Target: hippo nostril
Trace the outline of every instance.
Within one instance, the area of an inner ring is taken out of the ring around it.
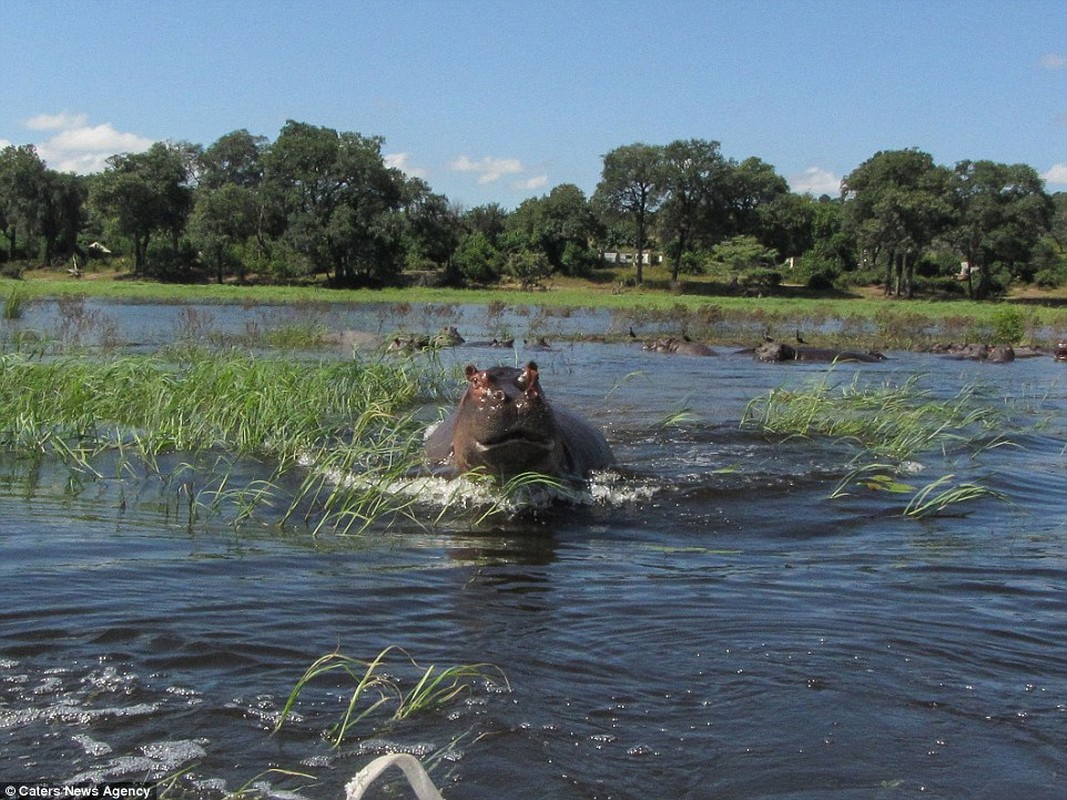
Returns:
[[[505,392],[499,389],[491,392],[491,396],[495,403],[502,403],[505,399]]]

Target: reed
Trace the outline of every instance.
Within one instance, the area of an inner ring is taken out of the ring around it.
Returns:
[[[106,454],[118,455],[120,475],[134,458],[154,467],[161,455],[184,453],[200,464],[216,459],[205,471],[181,462],[165,477],[193,507],[217,510],[229,503],[241,521],[259,508],[280,508],[284,521],[297,518],[346,531],[361,529],[382,516],[410,511],[416,501],[389,489],[420,461],[422,427],[409,412],[418,402],[435,398],[444,382],[443,373],[431,366],[417,369],[407,362],[334,362],[304,363],[232,353],[209,353],[187,348],[179,361],[157,356],[130,356],[101,360],[65,357],[42,361],[11,354],[0,356],[0,446],[15,453],[49,455],[68,465],[78,481],[94,480],[101,475],[94,465]],[[230,474],[237,462],[250,459],[265,462],[273,472],[267,480],[231,481]],[[294,496],[290,491],[293,475],[304,476]],[[359,474],[358,485],[343,478]]]
[[[510,686],[502,670],[494,665],[485,663],[438,668],[435,664],[423,669],[404,648],[393,645],[382,650],[371,660],[355,658],[335,651],[317,659],[304,673],[291,691],[275,725],[275,733],[281,729],[291,714],[299,698],[311,683],[327,676],[340,674],[348,677],[355,685],[340,719],[328,729],[327,736],[335,747],[340,746],[353,729],[381,709],[384,725],[446,707],[459,697],[472,691],[475,684],[488,684],[509,692]],[[411,688],[404,687],[413,681]]]
[[[944,453],[957,448],[976,452],[1007,443],[1002,433],[1006,421],[1000,409],[978,404],[974,386],[963,387],[953,398],[941,399],[921,386],[921,375],[910,376],[903,383],[863,384],[858,373],[847,383],[839,383],[832,370],[825,377],[801,389],[777,388],[749,402],[740,425],[783,436],[825,436],[852,441],[875,455],[906,461],[919,452],[937,450]]]
[[[955,475],[946,475],[918,488],[901,477],[914,471],[916,457],[930,452],[946,456],[959,452],[974,456],[985,450],[1010,444],[1005,434],[1010,425],[1002,409],[980,403],[975,387],[965,387],[952,397],[942,400],[920,386],[921,376],[912,376],[902,383],[862,384],[858,375],[846,383],[836,382],[832,373],[800,389],[776,388],[748,403],[741,426],[784,437],[826,437],[853,444],[860,450],[851,460],[852,467],[830,494],[831,500],[850,496],[856,488],[911,496],[902,513],[915,519],[939,514],[958,505],[984,498],[1007,499],[1000,493],[972,482],[955,482]]]
[[[8,320],[14,320],[19,319],[23,316],[24,299],[23,294],[14,288],[7,296],[4,302],[2,314],[3,319]]]

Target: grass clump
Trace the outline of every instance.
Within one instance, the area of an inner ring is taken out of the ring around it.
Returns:
[[[19,319],[23,316],[24,299],[22,293],[16,289],[11,291],[7,296],[3,304],[2,317],[6,320],[14,320]]]
[[[778,387],[748,403],[741,424],[784,436],[826,436],[853,441],[873,454],[905,461],[919,453],[934,450],[944,453],[956,448],[982,449],[1002,445],[1003,414],[994,408],[977,404],[974,387],[965,387],[954,397],[941,399],[919,385],[921,376],[912,376],[900,384],[864,385],[857,374],[850,383],[836,384],[832,374],[810,386],[795,390]]]
[[[195,479],[184,460],[173,473],[175,485],[201,505],[217,510],[227,503],[238,509],[238,521],[262,506],[282,509],[283,521],[300,518],[348,531],[361,529],[384,514],[404,512],[415,500],[397,496],[388,489],[419,461],[422,426],[413,419],[409,409],[436,394],[444,379],[431,368],[418,369],[407,363],[301,362],[231,353],[210,353],[185,350],[179,361],[157,356],[126,356],[100,360],[66,357],[40,361],[13,354],[0,356],[0,447],[17,455],[53,456],[80,472],[100,476],[93,465],[118,456],[123,463],[135,459],[155,465],[162,454],[180,454],[197,463],[214,462],[209,475]],[[231,473],[242,462],[267,463],[272,472],[266,480],[231,480]],[[356,473],[362,475],[358,486],[337,477]],[[300,486],[293,492],[294,474]]]
[[[975,387],[965,387],[952,398],[940,398],[920,386],[920,376],[912,376],[900,384],[863,385],[858,375],[849,383],[835,384],[832,374],[802,389],[776,388],[748,403],[741,425],[784,437],[827,437],[854,444],[860,451],[851,461],[853,467],[830,495],[833,500],[853,494],[854,488],[912,495],[902,515],[915,518],[936,515],[963,503],[987,497],[1004,499],[1001,494],[973,482],[957,482],[954,475],[945,475],[919,488],[901,477],[919,470],[914,459],[931,452],[946,456],[960,452],[972,455],[1009,443],[1004,434],[1007,423],[1001,410],[979,403]]]
[[[299,698],[312,682],[329,675],[346,675],[355,685],[340,720],[329,728],[326,735],[335,747],[339,747],[354,728],[380,710],[385,725],[446,707],[459,697],[472,691],[475,684],[488,684],[496,688],[510,690],[507,678],[499,667],[486,663],[439,668],[435,664],[423,669],[402,647],[388,646],[370,660],[360,659],[334,652],[317,659],[297,682],[286,701],[275,727],[276,732],[283,727]]]

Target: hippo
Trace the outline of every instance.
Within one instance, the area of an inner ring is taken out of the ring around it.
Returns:
[[[465,340],[460,334],[455,326],[444,326],[431,340],[432,344],[437,347],[449,347],[463,344]]]
[[[1057,344],[1054,351],[1054,359],[1057,361],[1067,361],[1067,341],[1060,340]]]
[[[696,356],[712,356],[716,353],[705,344],[685,339],[670,337],[666,339],[660,339],[644,344],[643,349],[655,352]]]
[[[431,464],[449,467],[461,473],[481,468],[502,483],[522,473],[535,472],[570,481],[581,481],[593,471],[614,465],[614,456],[602,432],[578,414],[546,399],[540,385],[537,363],[531,361],[522,368],[498,366],[480,370],[473,364],[466,365],[465,374],[468,384],[456,410],[428,435],[425,446],[426,457]]]
[[[996,345],[968,343],[961,345],[953,344],[935,347],[934,351],[958,360],[988,361],[995,363],[1009,363],[1015,360],[1017,356],[1015,349],[1010,345]]]
[[[886,357],[880,353],[869,351],[853,351],[805,346],[795,346],[779,342],[764,342],[753,351],[756,358],[761,361],[768,362],[788,362],[792,361],[811,362],[855,362],[874,363],[884,361]]]

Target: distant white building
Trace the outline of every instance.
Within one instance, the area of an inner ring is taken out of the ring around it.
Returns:
[[[602,263],[611,264],[615,264],[630,265],[635,263],[635,253],[618,251],[606,251],[602,253]],[[661,264],[663,260],[662,255],[646,251],[642,253],[642,265]]]

